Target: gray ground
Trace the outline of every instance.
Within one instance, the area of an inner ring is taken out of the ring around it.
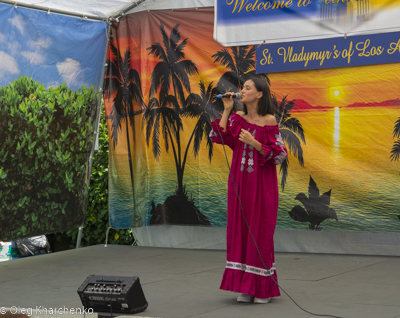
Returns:
[[[302,311],[282,292],[282,296],[274,299],[268,304],[244,304],[235,302],[237,294],[218,290],[225,264],[225,252],[212,250],[191,250],[107,245],[96,246],[3,262],[0,263],[0,307],[40,308],[78,308],[82,306],[77,290],[89,274],[116,276],[138,276],[149,305],[147,310],[130,317],[174,317],[219,318],[246,317],[293,318],[312,317]],[[276,253],[277,270],[280,286],[305,309],[318,314],[360,318],[391,318],[400,317],[400,258],[396,257],[281,253]]]

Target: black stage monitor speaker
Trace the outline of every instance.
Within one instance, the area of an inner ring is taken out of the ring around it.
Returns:
[[[81,299],[83,305],[85,309],[92,308],[94,312],[112,312],[132,314],[144,311],[147,308],[148,304],[146,300],[138,277],[107,276],[93,275],[89,275],[77,291]]]

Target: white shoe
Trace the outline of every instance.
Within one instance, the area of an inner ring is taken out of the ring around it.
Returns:
[[[270,298],[254,298],[254,303],[263,304],[265,304],[269,302],[270,300]]]
[[[237,301],[238,302],[249,303],[253,301],[254,297],[250,295],[246,294],[242,294],[238,296]]]

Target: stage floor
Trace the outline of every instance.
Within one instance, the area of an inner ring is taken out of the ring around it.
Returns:
[[[138,276],[149,305],[145,311],[129,317],[220,318],[244,317],[293,318],[312,317],[302,311],[281,291],[282,296],[274,299],[268,304],[245,304],[236,302],[237,294],[220,290],[219,286],[225,265],[225,252],[213,250],[195,250],[108,245],[88,247],[9,261],[0,263],[0,307],[40,308],[82,308],[77,290],[90,274],[113,276]],[[400,318],[400,258],[395,257],[282,253],[276,253],[276,266],[280,285],[301,306],[312,313],[357,318]]]

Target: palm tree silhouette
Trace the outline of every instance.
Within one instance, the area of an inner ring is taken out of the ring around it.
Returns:
[[[303,222],[309,222],[309,229],[316,230],[321,230],[320,224],[326,219],[330,218],[338,220],[335,210],[329,207],[330,203],[331,190],[322,194],[320,197],[319,193],[319,189],[314,181],[310,175],[310,178],[308,192],[308,198],[304,193],[300,193],[294,198],[300,201],[304,205],[305,209],[297,204],[289,213],[290,217],[296,221]]]
[[[206,87],[203,81],[199,81],[200,91],[200,95],[192,93],[189,95],[186,102],[187,106],[184,115],[193,118],[199,118],[189,140],[185,153],[184,162],[185,162],[192,138],[194,138],[193,149],[195,158],[197,156],[203,136],[207,141],[207,147],[209,151],[209,159],[211,163],[213,152],[213,144],[209,135],[212,129],[210,122],[221,116],[215,104],[215,100],[216,90],[212,82]]]
[[[159,204],[157,209],[153,201],[152,218],[149,223],[182,223],[189,224],[198,223],[206,225],[210,225],[209,221],[194,205],[193,201],[188,198],[183,181],[184,172],[189,150],[192,143],[195,157],[198,153],[203,135],[207,135],[211,129],[209,115],[204,111],[205,107],[202,103],[202,98],[190,92],[190,85],[189,76],[199,73],[196,66],[191,60],[185,60],[185,55],[183,51],[187,42],[187,38],[181,41],[178,24],[173,28],[169,38],[165,31],[162,23],[160,28],[164,44],[156,43],[146,49],[161,60],[156,65],[151,75],[150,100],[145,109],[143,120],[146,127],[146,141],[148,146],[152,138],[154,157],[158,160],[161,153],[160,137],[162,133],[166,152],[171,146],[174,157],[177,175],[177,188],[176,195],[168,198],[163,205]],[[183,129],[181,116],[200,117],[183,152],[180,135]],[[212,155],[212,144],[210,139],[207,144],[210,159]],[[212,94],[212,84],[207,93]],[[184,90],[189,94],[186,99]],[[158,92],[158,98],[152,97]],[[182,207],[185,207],[187,211],[183,211]]]
[[[303,151],[302,149],[301,142],[306,143],[304,132],[303,128],[300,122],[297,118],[291,117],[292,115],[290,112],[295,105],[295,100],[288,102],[285,96],[279,104],[277,100],[275,95],[272,95],[272,99],[275,106],[276,111],[275,116],[283,139],[288,149],[297,159],[300,165],[304,167]],[[282,175],[281,184],[282,191],[284,191],[285,184],[287,183],[288,170],[289,166],[289,160],[287,156],[282,163],[280,169]]]
[[[399,159],[400,155],[400,116],[395,123],[395,124],[393,132],[393,138],[397,138],[398,140],[394,142],[391,152],[391,157],[390,155],[391,161],[396,161]],[[398,215],[398,219],[400,220],[400,215]]]
[[[163,136],[166,152],[168,153],[170,144],[172,148],[176,166],[178,182],[183,179],[180,177],[183,176],[181,165],[180,142],[178,131],[181,131],[183,128],[181,119],[179,115],[181,111],[179,104],[175,96],[171,95],[167,95],[166,97],[160,98],[161,102],[154,97],[150,99],[149,104],[145,108],[143,118],[146,128],[146,142],[149,147],[150,139],[152,140],[153,155],[158,161],[161,153],[160,140],[160,130]],[[183,193],[183,186],[181,181],[177,191],[181,194]]]
[[[391,161],[395,161],[399,159],[400,153],[400,116],[395,123],[395,124],[393,132],[393,138],[397,138],[398,140],[394,142],[391,152],[391,157],[390,155]]]
[[[115,95],[113,102],[111,115],[112,119],[111,130],[111,134],[114,150],[118,142],[118,131],[122,130],[122,123],[125,122],[127,142],[127,148],[129,165],[132,188],[132,192],[134,203],[134,179],[132,161],[130,137],[130,130],[131,130],[135,140],[135,131],[134,116],[143,111],[141,110],[134,112],[134,103],[144,107],[143,96],[139,74],[136,70],[131,68],[130,61],[131,52],[129,48],[126,49],[124,57],[122,57],[121,53],[111,41],[109,43],[112,54],[112,58],[106,60],[107,66],[104,79],[104,98],[108,99]],[[131,129],[129,130],[129,125]]]
[[[198,153],[202,136],[207,134],[207,139],[211,129],[209,117],[197,109],[196,106],[202,107],[192,100],[197,99],[191,94],[186,102],[188,103],[187,112],[188,116],[201,116],[192,133],[188,143],[182,161],[181,148],[181,142],[179,132],[183,130],[182,122],[180,116],[181,109],[176,97],[172,95],[167,95],[160,104],[158,99],[152,98],[144,110],[143,121],[146,127],[146,140],[148,147],[151,139],[152,140],[154,157],[158,160],[161,154],[160,139],[162,133],[167,153],[171,145],[174,156],[178,183],[176,194],[167,198],[164,204],[157,204],[157,208],[152,201],[152,207],[150,224],[193,224],[212,225],[209,221],[194,205],[193,200],[188,198],[185,187],[183,184],[183,178],[188,152],[191,143],[194,138],[194,150],[195,158]],[[207,145],[209,149],[209,157],[211,161],[213,143],[208,139]]]
[[[218,62],[222,66],[223,66],[229,70],[222,75],[217,84],[216,89],[217,93],[224,93],[227,91],[237,91],[241,89],[244,82],[252,77],[260,77],[270,83],[267,74],[256,74],[255,65],[255,46],[239,46],[239,47],[230,47],[232,54],[225,48],[212,55],[212,58],[215,58],[214,63]]]
[[[213,144],[209,136],[212,129],[210,121],[219,115],[213,104],[213,100],[215,93],[212,83],[210,83],[207,89],[202,81],[200,81],[200,95],[191,93],[185,101],[185,110],[183,113],[176,97],[172,95],[168,95],[163,100],[160,96],[161,103],[156,98],[152,98],[145,110],[143,118],[146,128],[146,140],[148,147],[151,139],[154,157],[158,160],[161,153],[160,140],[160,132],[162,133],[167,154],[171,145],[174,156],[177,174],[178,186],[177,194],[180,196],[186,195],[183,183],[183,177],[189,151],[193,141],[193,150],[195,158],[198,154],[203,136],[207,141],[207,147],[209,151],[210,162],[213,154]],[[183,156],[180,154],[182,147],[179,132],[183,130],[182,122],[179,114],[192,118],[198,118],[185,149]]]
[[[147,48],[149,55],[152,54],[159,58],[161,61],[157,63],[152,73],[151,78],[150,97],[159,89],[160,100],[165,99],[170,93],[171,82],[174,93],[174,96],[178,96],[178,100],[183,106],[185,101],[184,92],[183,88],[190,93],[190,85],[189,76],[199,72],[195,64],[190,60],[185,60],[185,55],[183,51],[187,43],[188,37],[182,41],[178,30],[179,24],[176,25],[172,30],[169,38],[165,31],[163,24],[161,22],[160,28],[163,39],[163,45],[157,42]]]
[[[185,55],[183,51],[187,42],[187,38],[182,41],[178,28],[180,27],[178,23],[172,30],[169,38],[165,31],[163,24],[161,22],[160,27],[163,40],[163,45],[157,42],[148,48],[149,54],[153,54],[162,60],[157,63],[152,73],[151,78],[150,97],[159,91],[159,100],[154,99],[150,99],[149,107],[145,121],[150,124],[147,128],[146,138],[149,138],[148,132],[153,128],[153,153],[157,159],[160,151],[158,139],[159,134],[158,129],[158,121],[154,119],[154,125],[151,124],[151,118],[158,114],[168,114],[169,117],[162,117],[164,139],[166,151],[168,151],[169,139],[173,148],[178,180],[178,195],[184,195],[183,181],[184,165],[186,161],[186,157],[182,160],[180,137],[180,132],[182,129],[182,125],[179,115],[185,111],[186,102],[183,87],[190,94],[190,85],[189,76],[198,73],[196,65],[190,60],[185,60]],[[170,96],[171,83],[174,94]],[[174,137],[176,144],[176,148],[171,138]],[[167,110],[168,106],[172,106],[171,110]],[[176,113],[172,115],[172,110]]]

